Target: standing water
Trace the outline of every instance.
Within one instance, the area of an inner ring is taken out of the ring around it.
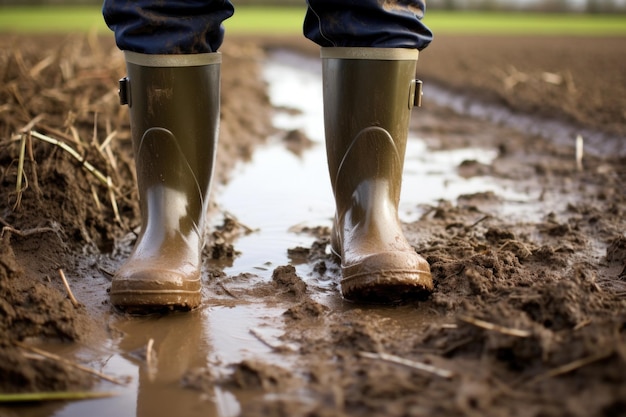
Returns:
[[[120,386],[105,381],[95,389],[115,393],[111,398],[48,406],[25,411],[24,415],[69,417],[128,416],[236,416],[251,393],[230,391],[208,382],[209,390],[194,390],[183,387],[184,381],[197,387],[210,374],[214,379],[229,372],[229,366],[247,359],[259,358],[266,362],[286,362],[285,356],[277,354],[270,343],[282,336],[282,310],[262,300],[213,299],[206,293],[204,307],[190,313],[152,317],[131,317],[112,315],[109,320],[110,338],[103,346],[78,348],[65,354],[123,382]],[[251,273],[259,280],[269,280],[275,267],[291,263],[286,250],[299,246],[310,247],[315,238],[299,232],[304,227],[330,226],[334,205],[326,164],[324,141],[321,74],[318,60],[301,62],[301,57],[277,51],[268,60],[264,73],[272,103],[278,109],[273,123],[283,131],[300,130],[313,144],[299,155],[289,151],[279,136],[269,138],[268,143],[256,150],[251,160],[237,167],[231,181],[215,193],[218,207],[254,231],[239,238],[233,244],[240,254],[223,270],[228,277]],[[468,149],[436,152],[428,149],[425,142],[411,133],[407,148],[400,216],[402,221],[409,222],[418,219],[424,212],[423,206],[435,204],[441,199],[454,200],[458,195],[476,192],[493,191],[510,200],[526,200],[529,196],[514,193],[502,185],[482,178],[465,179],[456,174],[457,167],[463,160],[474,160],[488,165],[496,156],[496,150]],[[310,264],[297,264],[296,268],[299,276],[306,280],[310,271]],[[333,305],[343,308],[339,294],[334,290],[329,296]]]

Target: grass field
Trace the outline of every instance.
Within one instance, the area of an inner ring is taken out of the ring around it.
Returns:
[[[446,12],[440,11],[429,11],[425,20],[428,26],[437,34],[536,35],[571,35],[626,36],[626,15],[547,14],[525,13]],[[88,31],[93,30],[104,32],[109,31],[102,19],[100,8],[88,6],[0,7],[0,31],[5,32],[31,33]],[[305,8],[298,8],[245,6],[237,8],[235,16],[225,22],[228,33],[251,33],[296,35],[300,34]]]

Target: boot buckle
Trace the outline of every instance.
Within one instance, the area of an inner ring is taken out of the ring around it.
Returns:
[[[423,88],[423,81],[415,79],[411,81],[409,99],[408,106],[410,110],[414,107],[421,107],[422,102]]]
[[[122,105],[130,105],[130,94],[129,81],[128,77],[124,77],[119,80],[119,88],[118,93],[121,106]]]

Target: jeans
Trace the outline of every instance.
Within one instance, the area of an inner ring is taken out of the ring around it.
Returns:
[[[186,54],[216,52],[221,45],[224,37],[223,21],[232,16],[235,10],[230,0],[104,0],[103,15],[106,23],[115,34],[116,43],[120,49],[149,54]],[[432,32],[421,22],[425,9],[425,0],[308,0],[303,32],[306,37],[321,46],[399,48],[423,49],[432,41]]]

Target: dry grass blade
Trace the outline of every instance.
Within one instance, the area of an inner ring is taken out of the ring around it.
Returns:
[[[22,393],[0,393],[0,403],[38,402],[51,401],[65,401],[91,399],[105,398],[117,395],[116,393],[108,392],[70,391],[66,392],[44,392]]]
[[[40,133],[35,131],[31,131],[30,134],[34,137],[45,142],[55,145],[62,149],[68,153],[78,161],[92,174],[101,182],[106,186],[109,186],[108,182],[107,177],[90,163],[83,158],[78,152],[66,143],[57,139],[49,137]]]
[[[222,280],[218,281],[215,283],[229,296],[234,299],[238,299],[240,297],[238,297],[231,291],[226,287]]]
[[[577,169],[578,171],[582,171],[583,167],[582,163],[583,157],[583,142],[584,144],[583,137],[579,134],[576,138],[576,163]]]
[[[145,353],[147,373],[149,381],[153,381],[156,377],[158,369],[157,362],[157,355],[154,349],[154,339],[150,338],[147,344]]]
[[[529,331],[505,327],[482,320],[468,316],[460,315],[459,320],[483,329],[493,331],[507,335],[522,338],[529,337],[533,334]]]
[[[492,218],[492,216],[490,215],[485,215],[470,225],[469,228],[473,228],[475,227],[482,222],[488,219]]]
[[[569,373],[588,365],[606,358],[613,354],[613,351],[603,351],[594,355],[571,362],[550,370],[537,376],[533,378],[526,383],[531,385],[548,378],[551,378]]]
[[[154,348],[153,350],[154,343],[154,339],[150,338],[146,346],[146,362],[150,367],[155,362],[156,358],[154,355]]]
[[[102,206],[98,197],[96,188],[92,185],[90,185],[90,188],[94,202],[98,210],[101,210]]]
[[[506,247],[510,246],[514,247],[512,249],[516,251],[519,256],[528,257],[532,255],[532,252],[524,242],[518,240],[508,239],[498,248],[498,252],[503,252]]]
[[[582,329],[582,328],[587,326],[592,323],[592,321],[591,319],[587,319],[578,323],[573,329],[575,331]]]
[[[33,148],[33,144],[32,137],[28,134],[27,141],[27,148],[28,158],[31,168],[31,175],[32,181],[31,181],[33,189],[38,196],[41,196],[42,194],[39,184],[38,176],[36,166],[37,168],[37,163],[34,156]]]
[[[119,385],[125,385],[125,383],[88,367],[81,365],[51,353],[23,343],[16,341],[14,343],[19,347],[28,351],[35,353],[48,359],[63,363],[67,365],[88,373],[89,373],[102,379]]]
[[[107,136],[99,148],[101,152],[105,154],[108,161],[113,170],[113,172],[117,172],[118,168],[117,163],[110,146],[110,142],[117,136],[117,131],[113,131]]]
[[[22,199],[23,192],[28,188],[28,180],[25,174],[24,167],[27,149],[28,151],[29,159],[32,168],[37,165],[34,159],[32,147],[32,138],[29,130],[44,117],[41,114],[33,119],[22,129],[20,134],[17,136],[20,143],[20,152],[18,158],[18,167],[16,183],[16,201],[14,205],[13,210],[19,209]],[[40,195],[41,193],[38,184],[37,172],[33,168],[32,173],[33,184],[35,192]],[[22,181],[23,181],[27,184],[22,187]]]
[[[4,237],[6,233],[14,234],[21,237],[25,237],[30,236],[36,234],[49,232],[53,233],[57,233],[59,231],[51,227],[47,227],[37,228],[25,230],[19,230],[14,228],[1,218],[0,221],[4,226],[0,234],[0,237]]]
[[[68,127],[70,131],[72,140],[79,147],[83,145],[83,141],[81,139],[77,129],[76,128],[72,123],[74,123],[74,120],[75,116],[73,115],[71,116],[72,120],[70,121],[68,121],[69,127]]]
[[[115,194],[115,189],[113,186],[111,178],[107,176],[107,184],[109,196],[114,214],[114,217],[116,221],[117,221],[119,225],[123,226],[123,224],[119,211]]]
[[[293,352],[297,350],[297,346],[293,344],[283,344],[275,342],[268,340],[268,338],[264,336],[260,330],[256,329],[250,329],[250,333],[262,343],[275,351],[280,352]]]
[[[360,356],[364,358],[379,360],[408,367],[414,369],[425,372],[447,379],[451,379],[455,374],[451,371],[436,367],[432,365],[407,359],[394,355],[383,353],[360,352]]]
[[[111,141],[116,137],[117,133],[117,131],[115,130],[108,135],[99,147],[99,150],[102,151],[109,147]]]
[[[13,58],[17,66],[19,69],[20,73],[24,75],[24,78],[28,79],[29,70],[28,67],[25,62],[22,53],[19,49],[15,48],[13,50],[12,48]]]
[[[22,128],[20,130],[21,134],[28,133],[31,129],[32,131],[33,127],[43,119],[44,119],[44,114],[40,114],[34,118],[29,122]]]
[[[68,282],[62,269],[59,269],[58,272],[61,278],[65,288],[68,294],[68,296],[73,305],[77,308],[81,306],[81,305],[74,296],[72,292]]]
[[[92,137],[92,144],[96,146],[99,151],[100,149],[98,145],[98,133],[97,135],[98,129],[98,113],[94,112],[93,130]]]
[[[52,134],[58,137],[66,140],[72,142],[74,141],[74,138],[66,133],[62,131],[47,124],[41,124],[39,125],[41,129],[45,130],[46,131],[50,134]]]
[[[17,196],[16,201],[14,205],[13,210],[19,209],[21,202],[23,191],[27,188],[22,186],[22,182],[25,178],[24,173],[24,163],[26,147],[27,134],[21,134],[20,145],[20,151],[18,161],[18,167],[16,185],[16,192]]]
[[[48,67],[54,62],[55,58],[53,55],[48,55],[41,60],[30,69],[29,74],[32,79],[36,79],[44,69]]]

